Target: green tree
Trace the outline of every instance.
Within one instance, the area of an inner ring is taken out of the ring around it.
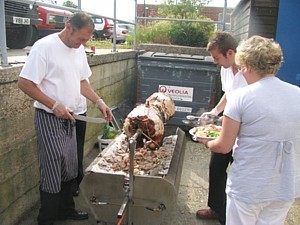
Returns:
[[[162,4],[158,10],[158,13],[160,17],[170,18],[189,19],[196,19],[200,18],[200,12],[203,6],[209,3],[212,0],[164,0],[166,1]]]
[[[66,7],[75,8],[77,9],[79,7],[70,0],[68,0],[64,2],[63,3],[62,5]]]
[[[214,29],[214,25],[210,24],[192,23],[180,22],[179,22],[172,23],[169,33],[169,36],[172,44],[180,45],[198,47],[205,47],[207,44],[209,38],[212,34]]]

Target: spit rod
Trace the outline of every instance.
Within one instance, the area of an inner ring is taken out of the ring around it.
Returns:
[[[128,210],[128,224],[131,225],[132,223],[132,209],[131,204],[133,204],[133,200],[132,202],[133,197],[133,193],[134,171],[134,158],[136,147],[137,139],[140,134],[142,134],[142,130],[140,129],[138,129],[136,133],[129,139],[129,157],[130,161],[129,174],[129,187],[128,198],[129,196],[128,203],[129,201]]]

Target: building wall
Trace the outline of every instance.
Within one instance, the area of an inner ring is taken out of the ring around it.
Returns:
[[[138,4],[137,13],[138,17],[160,17],[158,10],[160,5],[155,4]],[[223,7],[203,7],[201,10],[200,15],[207,17],[213,20],[214,21],[219,21],[219,16],[223,14]],[[227,8],[227,13],[226,22],[229,23],[230,23],[230,16],[234,9],[232,8]],[[223,18],[222,16],[221,19]]]
[[[209,18],[213,20],[214,21],[220,21],[220,19],[223,20],[223,7],[203,7],[200,14]],[[227,8],[226,23],[230,23],[231,15],[232,11],[233,13],[233,8]]]
[[[0,69],[0,94],[1,98],[0,107],[0,197],[0,224],[11,225],[16,224],[23,214],[35,205],[36,205],[39,199],[39,175],[37,153],[37,142],[33,123],[34,111],[32,106],[33,101],[21,91],[17,87],[17,80],[22,66],[16,66],[16,67]],[[112,53],[105,55],[95,55],[88,58],[93,74],[90,79],[90,83],[98,94],[103,97],[108,106],[117,106],[124,103],[130,109],[135,102],[136,98],[135,91],[128,92],[128,87],[136,90],[136,51],[128,51],[130,52]],[[86,135],[85,151],[86,155],[93,148],[99,134],[101,134],[103,127],[95,124],[88,124]],[[101,116],[100,112],[94,105],[88,104],[88,116]]]

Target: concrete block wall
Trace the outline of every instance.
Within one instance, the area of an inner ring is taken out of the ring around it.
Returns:
[[[17,224],[19,219],[39,201],[39,174],[37,156],[37,145],[33,121],[34,111],[32,106],[33,101],[17,88],[17,79],[23,65],[5,68],[0,68],[0,154],[0,224],[11,225]],[[126,51],[128,52],[112,53],[104,55],[99,55],[89,56],[88,59],[93,74],[89,80],[94,89],[105,101],[110,106],[117,106],[121,104],[127,106],[128,110],[132,108],[135,102],[136,96],[136,80],[137,68],[136,61],[137,53],[134,51]],[[102,132],[103,127],[98,124],[88,124],[86,136],[85,155],[93,148],[97,140],[97,136]],[[89,102],[87,115],[92,116],[102,116],[99,110]]]
[[[19,91],[16,84],[18,75],[21,69],[21,65],[16,67],[0,70],[0,94],[1,98],[0,105],[0,188],[0,218],[1,224],[14,224],[20,213],[29,209],[38,201],[38,188],[39,176],[37,158],[36,139],[33,124],[33,115],[32,100]]]
[[[139,47],[140,50],[142,50],[154,52],[160,52],[167,53],[182,54],[193,55],[210,56],[210,53],[203,47],[192,47],[175,45],[171,45],[153,44],[141,44]]]

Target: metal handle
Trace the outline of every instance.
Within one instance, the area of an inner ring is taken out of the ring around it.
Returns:
[[[126,196],[123,201],[117,215],[118,218],[121,218],[124,213],[124,212],[129,200],[128,196]]]

